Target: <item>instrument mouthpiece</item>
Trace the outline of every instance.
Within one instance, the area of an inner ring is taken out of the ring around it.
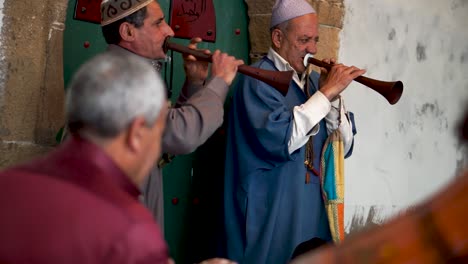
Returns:
[[[303,63],[305,67],[307,67],[309,63],[308,62],[309,58],[313,58],[313,54],[308,53],[308,54],[305,55]]]

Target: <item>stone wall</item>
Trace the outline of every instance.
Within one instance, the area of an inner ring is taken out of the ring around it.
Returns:
[[[318,44],[318,49],[317,58],[337,58],[340,40],[339,39],[339,34],[342,29],[345,10],[343,0],[308,0],[318,13],[319,19],[319,34],[320,40]],[[248,6],[249,24],[249,30],[251,45],[250,57],[253,62],[266,53],[271,45],[269,27],[272,7],[276,0],[245,0]]]
[[[64,121],[63,104],[64,100],[62,48],[64,25],[67,4],[67,0],[20,1],[12,0],[4,0],[3,5],[3,15],[0,51],[0,169],[31,158],[48,151],[56,144],[55,136]]]

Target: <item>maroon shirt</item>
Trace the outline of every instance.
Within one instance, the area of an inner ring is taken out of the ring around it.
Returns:
[[[150,214],[138,200],[139,191],[109,157],[97,146],[81,138],[72,137],[45,157],[20,166],[9,169],[0,173],[0,263],[26,263],[30,264],[41,263],[48,264],[59,263],[76,264],[96,263],[166,263],[168,258],[168,250],[159,228]]]

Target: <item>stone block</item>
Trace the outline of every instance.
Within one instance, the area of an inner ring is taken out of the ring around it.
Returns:
[[[38,113],[34,133],[34,142],[41,144],[55,145],[55,136],[60,127],[64,124],[65,120],[64,113],[64,108],[65,94],[63,76],[63,36],[64,26],[57,24],[51,28],[49,40],[47,44],[46,57],[44,73],[44,81],[39,88],[41,92],[41,95],[38,108],[43,110]]]
[[[245,0],[247,7],[248,14],[249,16],[253,15],[264,14],[271,14],[272,7],[276,1],[277,0]]]
[[[45,154],[52,150],[53,148],[49,146],[45,146],[39,145],[29,142],[14,142],[0,141],[0,170],[29,160]]]
[[[319,40],[317,48],[318,51],[315,57],[320,58],[334,58],[338,59],[337,57],[340,45],[340,40],[339,35],[341,30],[337,28],[330,27],[324,26],[319,26]]]
[[[39,142],[51,145],[55,143],[55,134],[64,122],[63,113],[64,94],[63,83],[62,56],[62,44],[64,24],[67,4],[66,0],[55,1],[49,0],[47,1],[6,1],[3,12],[4,13],[3,38],[9,40],[3,42],[3,50],[5,66],[2,70],[2,93],[0,93],[0,139],[9,141],[32,142]]]
[[[266,53],[271,45],[271,40],[270,36],[269,27],[271,15],[250,15],[249,31],[249,35],[251,44],[251,53]]]
[[[329,1],[314,1],[314,7],[318,14],[319,20],[319,24],[333,27],[342,28],[343,26],[344,17],[345,11],[344,4],[339,2]]]

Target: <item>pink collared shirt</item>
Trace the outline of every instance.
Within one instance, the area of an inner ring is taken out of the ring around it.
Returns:
[[[140,191],[104,152],[97,146],[79,137],[72,136],[55,150],[44,157],[4,171],[0,172],[0,229],[0,263],[26,263],[30,264],[41,263],[65,263],[69,264],[102,263],[168,263],[168,250],[159,228],[150,214],[138,200]]]

